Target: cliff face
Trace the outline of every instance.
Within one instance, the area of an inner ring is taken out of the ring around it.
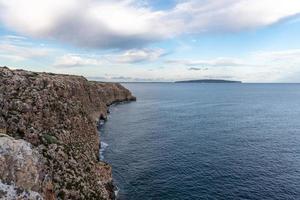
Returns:
[[[84,77],[43,73],[37,73],[20,70],[11,70],[7,68],[0,68],[0,144],[7,144],[5,149],[5,145],[0,145],[0,161],[6,164],[0,167],[0,196],[9,195],[10,191],[17,191],[15,195],[22,195],[21,191],[28,191],[27,194],[39,195],[45,199],[114,199],[111,171],[111,167],[105,163],[99,161],[99,150],[100,142],[96,127],[96,120],[100,118],[106,119],[107,113],[107,106],[115,102],[136,100],[129,91],[119,84],[111,83],[100,83],[87,81]]]

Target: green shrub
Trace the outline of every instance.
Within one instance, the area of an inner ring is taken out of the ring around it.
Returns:
[[[56,137],[54,136],[52,136],[48,134],[44,134],[43,136],[46,143],[49,144],[54,144],[58,143],[58,141]]]

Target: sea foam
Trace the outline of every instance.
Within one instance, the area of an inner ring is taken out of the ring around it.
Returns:
[[[109,145],[107,143],[103,142],[101,142],[100,155],[100,160],[104,160],[104,155],[103,155],[105,150]]]

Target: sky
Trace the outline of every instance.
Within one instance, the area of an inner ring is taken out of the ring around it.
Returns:
[[[197,79],[216,79],[239,80],[246,82],[279,83],[300,82],[300,0],[294,0],[63,0],[0,0],[0,66],[7,66],[14,69],[81,75],[93,80],[118,82],[129,81],[171,81]]]

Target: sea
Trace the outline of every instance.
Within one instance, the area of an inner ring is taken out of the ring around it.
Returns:
[[[239,199],[260,200],[300,200],[300,84],[244,84],[166,83],[123,83],[137,98],[136,102],[118,104],[110,107],[110,113],[108,121],[101,128],[101,136],[102,143],[101,158],[112,165],[114,181],[118,188],[118,199],[125,200],[224,200]]]

